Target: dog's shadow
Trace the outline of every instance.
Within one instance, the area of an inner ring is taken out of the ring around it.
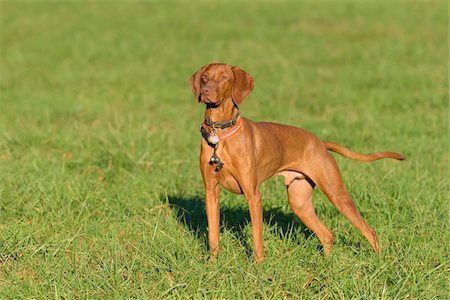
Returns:
[[[205,209],[204,200],[199,197],[190,197],[174,195],[162,197],[163,201],[168,201],[172,209],[181,223],[206,245],[207,243],[207,219]],[[293,213],[285,213],[279,208],[263,209],[263,215],[264,221],[280,239],[290,239],[294,242],[298,242],[297,235],[302,234],[306,240],[313,233],[301,223]],[[246,244],[246,241],[244,229],[250,221],[248,209],[237,206],[234,207],[221,203],[220,216],[221,227],[229,231],[244,245],[248,252],[250,251],[250,246]]]

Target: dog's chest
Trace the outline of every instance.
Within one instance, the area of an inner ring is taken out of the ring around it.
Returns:
[[[237,178],[239,178],[239,173],[236,167],[233,162],[236,158],[227,151],[227,149],[217,149],[216,154],[220,160],[223,165],[219,169],[217,164],[211,162],[211,158],[214,153],[213,149],[207,145],[202,145],[201,163],[206,171],[205,175],[214,177],[222,187],[231,192],[238,194],[243,194],[242,190]]]
[[[238,181],[233,175],[233,174],[229,172],[225,168],[219,171],[218,171],[216,176],[217,176],[219,184],[224,188],[229,191],[238,194],[242,194],[243,192],[240,185]]]

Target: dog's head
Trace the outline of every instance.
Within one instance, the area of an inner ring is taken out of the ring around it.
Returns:
[[[190,85],[197,101],[216,106],[218,106],[224,101],[228,99],[232,99],[236,105],[240,104],[251,92],[254,86],[254,82],[253,78],[239,67],[235,67],[225,64],[216,63],[214,64],[207,64],[191,76],[190,81]]]

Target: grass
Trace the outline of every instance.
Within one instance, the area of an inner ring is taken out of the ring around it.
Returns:
[[[272,1],[243,3],[238,1],[202,2],[74,2],[1,2],[0,188],[0,298],[146,298],[279,299],[283,298],[322,299],[429,299],[449,297],[448,132],[448,3],[444,1],[300,2]],[[337,142],[359,151],[394,150],[408,157],[407,162],[382,161],[366,164],[337,157],[347,187],[365,219],[380,234],[381,254],[374,254],[362,236],[317,190],[313,196],[319,218],[334,232],[336,239],[332,256],[324,259],[318,239],[297,220],[289,209],[282,180],[272,179],[262,185],[267,260],[256,266],[251,255],[251,227],[244,197],[221,192],[222,221],[221,254],[216,264],[207,264],[206,227],[201,176],[198,169],[199,131],[204,107],[196,105],[188,85],[189,76],[205,63],[221,61],[240,66],[255,77],[255,92],[241,105],[241,113],[248,118],[291,124],[309,129],[323,139]]]

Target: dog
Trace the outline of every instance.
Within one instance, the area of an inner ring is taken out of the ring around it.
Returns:
[[[356,153],[336,143],[323,141],[308,131],[297,127],[267,122],[254,122],[241,116],[238,107],[254,88],[254,79],[239,67],[221,63],[206,64],[190,77],[190,86],[195,96],[195,100],[206,105],[205,117],[200,129],[202,136],[200,156],[200,167],[205,189],[205,203],[208,225],[208,243],[211,259],[217,257],[219,250],[220,213],[219,206],[219,194],[220,186],[233,193],[244,194],[248,203],[252,228],[254,261],[260,262],[264,259],[263,234],[263,218],[260,189],[260,184],[273,176],[283,176],[287,189],[289,205],[295,214],[320,240],[325,255],[329,255],[333,245],[333,234],[318,218],[312,204],[312,195],[315,184],[324,193],[335,207],[361,232],[375,252],[380,252],[376,233],[363,219],[344,186],[338,166],[334,158],[328,151],[332,151],[351,159],[363,161],[372,161],[384,158],[404,160],[402,155],[392,152],[379,152],[371,154]]]

